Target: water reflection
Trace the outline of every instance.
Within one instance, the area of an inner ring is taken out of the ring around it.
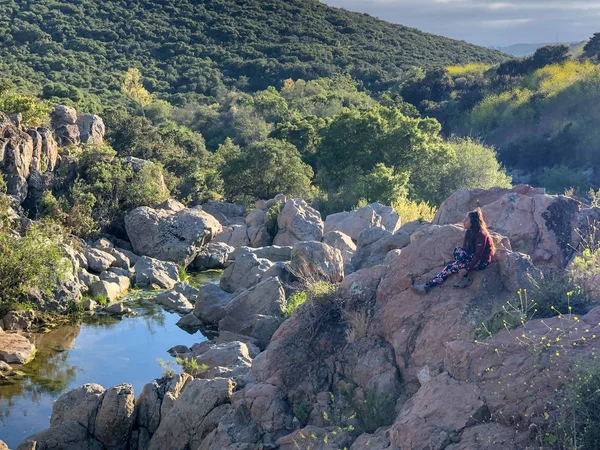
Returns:
[[[106,387],[125,382],[131,383],[137,395],[145,383],[161,375],[161,370],[156,362],[157,358],[169,359],[168,349],[177,344],[189,345],[206,339],[200,332],[192,335],[176,326],[179,315],[165,311],[150,300],[157,293],[139,291],[130,293],[125,299],[130,307],[136,312],[135,316],[121,318],[105,315],[98,315],[87,318],[80,324],[62,326],[45,334],[32,334],[31,340],[39,350],[33,362],[19,368],[22,374],[19,379],[0,383],[0,437],[12,448],[16,448],[24,438],[49,426],[49,418],[54,400],[66,391],[90,382],[98,383]],[[217,281],[220,273],[214,272],[195,277],[190,284],[198,285]]]

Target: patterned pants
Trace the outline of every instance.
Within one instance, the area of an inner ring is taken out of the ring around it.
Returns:
[[[473,254],[461,247],[458,247],[453,250],[454,262],[449,264],[438,274],[431,280],[425,284],[428,288],[442,284],[451,274],[457,273],[462,269],[466,268],[473,258]],[[482,261],[476,266],[475,270],[484,270],[488,265],[488,261]]]

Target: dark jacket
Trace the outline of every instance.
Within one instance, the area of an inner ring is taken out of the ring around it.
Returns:
[[[463,248],[474,254],[471,262],[467,265],[466,270],[471,271],[475,269],[482,261],[487,264],[491,263],[494,253],[492,250],[492,241],[490,236],[488,233],[480,230],[474,234],[471,230],[467,230],[464,241]]]

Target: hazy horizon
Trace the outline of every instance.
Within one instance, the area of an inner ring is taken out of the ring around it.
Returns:
[[[486,46],[502,47],[524,43],[529,44],[563,42],[579,42],[587,39],[595,32],[600,31],[600,2],[590,1],[522,0],[320,0],[329,5],[366,13],[387,21],[417,28],[423,31]]]

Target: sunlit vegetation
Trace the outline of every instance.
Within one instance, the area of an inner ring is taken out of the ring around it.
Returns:
[[[124,72],[131,66],[143,72],[142,84],[149,91],[179,104],[193,97],[200,100],[207,96],[212,97],[225,87],[251,92],[273,86],[280,87],[285,79],[312,79],[346,73],[370,88],[382,89],[411,66],[436,67],[474,62],[496,63],[508,59],[503,53],[382,21],[370,16],[332,8],[315,0],[256,0],[241,2],[226,0],[183,2],[175,0],[152,0],[141,2],[126,2],[111,0],[100,3],[90,0],[71,2],[7,0],[3,2],[0,20],[0,71],[19,78],[19,84],[53,84],[45,93],[49,96],[67,96],[77,102],[75,89],[84,89],[103,100],[115,99]],[[94,100],[86,98],[87,105],[94,105]]]

